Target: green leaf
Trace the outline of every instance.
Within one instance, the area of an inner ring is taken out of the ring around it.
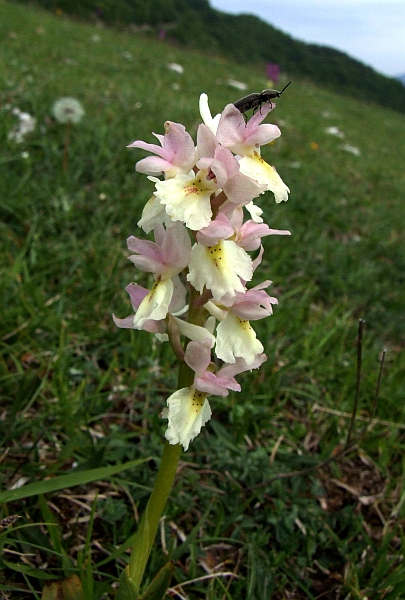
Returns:
[[[173,574],[174,568],[174,561],[170,561],[164,565],[156,575],[144,594],[143,594],[139,600],[163,600],[169,586]]]
[[[55,576],[44,571],[34,568],[29,565],[19,563],[15,563],[5,560],[4,563],[8,568],[12,570],[40,580],[54,580]]]
[[[151,459],[148,456],[147,458],[139,459],[122,464],[76,472],[56,477],[49,480],[34,482],[20,488],[0,492],[0,503],[13,501],[37,495],[86,484],[90,482],[104,479],[130,468],[136,467]]]
[[[130,565],[129,565],[131,572],[137,581],[138,591],[139,589],[149,556],[154,537],[151,538],[149,518],[149,503],[146,508],[137,531],[133,546],[131,553]]]
[[[117,592],[115,596],[115,600],[139,600],[138,591],[139,591],[137,587],[131,578],[129,572],[129,565],[127,565],[121,575],[120,579],[120,583]]]
[[[52,541],[53,547],[57,553],[61,555],[65,553],[62,542],[62,533],[58,523],[54,515],[50,509],[43,495],[40,493],[38,500],[44,522],[50,523],[55,526],[49,528],[49,534]]]

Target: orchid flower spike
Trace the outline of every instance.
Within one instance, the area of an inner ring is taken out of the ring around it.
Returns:
[[[261,158],[260,147],[277,139],[281,134],[278,126],[262,123],[274,108],[275,104],[266,104],[246,123],[240,111],[231,103],[221,113],[212,118],[206,94],[200,96],[200,111],[202,120],[197,129],[196,144],[182,124],[168,121],[164,125],[164,134],[154,134],[159,144],[136,140],[128,147],[150,152],[149,156],[140,159],[136,165],[137,172],[147,176],[154,187],[137,224],[148,234],[153,232],[153,240],[143,240],[133,235],[128,238],[129,259],[136,269],[151,276],[150,289],[134,282],[126,287],[134,313],[123,319],[113,316],[117,327],[148,331],[162,342],[168,341],[183,367],[178,389],[169,395],[161,414],[168,421],[165,436],[170,444],[181,444],[186,451],[211,417],[216,396],[225,397],[242,389],[236,377],[244,372],[259,368],[266,361],[265,342],[261,341],[251,323],[271,316],[278,301],[266,291],[272,282],[267,279],[252,286],[252,278],[259,272],[265,250],[263,238],[269,243],[269,236],[291,235],[289,231],[270,228],[264,221],[264,211],[255,201],[268,190],[273,192],[276,203],[287,200],[289,189],[274,168]]]

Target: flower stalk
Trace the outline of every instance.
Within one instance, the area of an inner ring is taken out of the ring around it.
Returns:
[[[69,120],[66,125],[66,129],[64,145],[63,163],[62,166],[64,173],[66,173],[68,165],[68,156],[69,150],[70,136],[72,124]]]
[[[156,479],[154,487],[143,515],[136,534],[133,545],[128,566],[123,573],[121,579],[121,583],[129,579],[133,586],[135,595],[134,598],[138,598],[141,583],[147,563],[154,541],[158,527],[161,518],[169,496],[172,489],[182,448],[180,444],[172,445],[167,440],[164,446],[159,470]],[[115,596],[119,600],[119,595]]]

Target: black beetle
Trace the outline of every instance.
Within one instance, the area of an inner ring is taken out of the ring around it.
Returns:
[[[246,118],[246,112],[251,109],[253,109],[255,113],[257,109],[267,102],[271,102],[272,99],[280,97],[287,87],[290,85],[291,81],[286,84],[284,88],[280,91],[273,89],[266,89],[259,93],[252,93],[240,99],[233,104]]]

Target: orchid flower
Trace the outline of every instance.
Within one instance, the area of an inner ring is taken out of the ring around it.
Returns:
[[[264,105],[249,121],[246,125],[242,114],[232,103],[226,106],[219,120],[216,136],[219,142],[236,154],[240,155],[239,164],[241,173],[250,177],[260,185],[264,185],[265,189],[273,192],[277,203],[288,200],[289,189],[284,183],[278,174],[275,168],[264,161],[260,153],[260,146],[270,143],[281,135],[279,128],[274,125],[261,123],[271,110],[275,109],[275,104],[270,103]]]
[[[185,228],[180,222],[165,230],[162,226],[156,227],[155,232],[156,242],[144,241],[132,236],[127,241],[128,249],[136,253],[128,258],[141,270],[154,273],[155,281],[150,291],[140,292],[140,286],[134,284],[126,289],[130,294],[133,307],[136,311],[134,315],[122,320],[114,317],[115,323],[120,327],[127,328],[132,317],[132,326],[136,329],[146,329],[150,331],[150,321],[160,321],[165,318],[169,310],[176,312],[183,306],[186,293],[178,275],[188,265],[191,249],[191,245],[189,237]]]

